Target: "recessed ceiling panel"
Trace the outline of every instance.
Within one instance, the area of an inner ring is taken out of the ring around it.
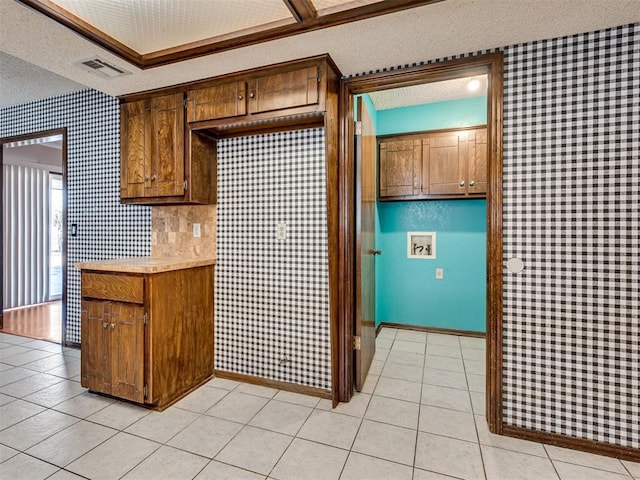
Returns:
[[[142,54],[153,52],[209,38],[238,36],[255,31],[295,22],[283,0],[84,0],[55,0],[54,3],[125,45]]]
[[[373,92],[369,94],[376,110],[380,110],[448,101],[487,95],[487,75],[480,75],[471,77],[429,83],[412,86]]]
[[[378,3],[382,0],[310,0],[320,15],[325,15],[337,12],[351,9],[372,4]]]

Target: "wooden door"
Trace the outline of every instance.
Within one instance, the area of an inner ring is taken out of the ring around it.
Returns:
[[[421,151],[421,143],[419,139],[404,139],[381,141],[379,149],[379,189],[380,199],[385,198],[411,196],[420,193]]]
[[[184,192],[184,116],[183,93],[172,95],[166,95],[152,98],[150,106],[150,122],[151,152],[145,159],[145,197],[170,196],[182,196]]]
[[[107,394],[111,394],[111,371],[109,362],[110,354],[109,332],[107,328],[110,322],[109,313],[109,302],[100,300],[82,300],[81,315],[81,337],[82,341],[81,364],[81,385],[90,390]]]
[[[358,96],[357,103],[358,118],[361,125],[361,134],[356,137],[356,296],[355,336],[360,339],[359,349],[355,348],[355,384],[356,390],[361,391],[375,352],[375,256],[377,252],[375,248],[375,203],[376,199],[375,188],[375,167],[376,139],[374,126],[362,99]]]
[[[245,115],[247,111],[246,106],[247,102],[246,97],[246,81],[239,81],[190,91],[189,90],[188,95],[187,118],[189,122],[194,122]]]
[[[319,100],[319,84],[318,67],[314,66],[298,70],[260,77],[249,82],[249,113],[257,113],[316,104]]]
[[[455,133],[433,135],[429,135],[425,141],[423,152],[423,182],[428,182],[430,194],[439,195],[458,195],[465,194],[467,190],[466,170],[465,166],[467,154],[467,132]]]
[[[487,158],[488,154],[487,145],[487,128],[480,129],[469,131],[468,165],[467,169],[468,177],[468,192],[470,195],[477,194],[485,196],[487,189],[487,183],[488,171]]]
[[[144,308],[138,305],[116,302],[112,302],[109,307],[109,323],[107,327],[109,339],[111,345],[109,363],[110,362],[112,395],[121,398],[141,403],[144,401]]]
[[[122,198],[134,198],[144,196],[145,186],[145,163],[150,153],[151,147],[148,124],[148,109],[146,100],[141,100],[136,102],[125,103],[121,105],[121,168],[120,177]]]

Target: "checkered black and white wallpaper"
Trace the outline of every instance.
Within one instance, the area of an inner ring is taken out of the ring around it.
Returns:
[[[521,274],[511,274],[505,268],[503,280],[503,421],[508,425],[640,449],[640,23],[600,31],[495,49],[504,52],[504,136],[503,209],[504,261],[514,257],[522,259],[527,267]],[[381,72],[486,53],[485,51],[377,70]]]
[[[331,386],[327,226],[326,201],[325,142],[323,129],[308,129],[255,136],[219,140],[218,147],[217,257],[215,291],[215,365],[217,369],[329,390]],[[278,238],[277,227],[281,223],[285,225],[283,234]]]
[[[505,424],[636,448],[640,446],[640,24],[504,48],[504,258],[520,257],[527,267],[521,274],[504,273],[503,358]]]
[[[67,131],[67,155],[68,231],[70,235],[72,223],[78,226],[77,237],[67,237],[68,256],[67,271],[67,321],[66,340],[73,343],[80,343],[80,273],[74,266],[76,262],[120,257],[149,255],[151,246],[151,216],[149,207],[122,205],[119,201],[119,136],[120,132],[118,100],[94,90],[86,90],[21,105],[0,109],[0,138],[66,127]]]

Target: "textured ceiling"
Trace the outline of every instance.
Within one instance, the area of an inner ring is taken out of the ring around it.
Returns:
[[[430,83],[394,89],[385,90],[374,92],[369,94],[373,104],[376,110],[380,110],[439,102],[468,98],[486,95],[487,91],[487,75],[464,78]],[[478,88],[473,90],[468,89],[469,82],[473,79],[478,80]]]
[[[240,1],[216,0],[185,0],[177,1],[155,0],[130,0],[124,1],[102,0],[53,0],[56,4],[139,53],[144,54],[213,37],[235,36],[258,27],[266,28],[294,22],[295,20],[282,0],[244,0]]]
[[[324,53],[330,54],[344,75],[501,46],[595,30],[640,21],[639,0],[446,0],[442,2],[259,44],[142,71],[60,25],[12,0],[0,0],[0,51],[38,66],[45,70],[112,95],[137,92]],[[51,96],[50,79],[40,74],[40,83],[28,80],[2,68],[0,107]],[[133,73],[124,77],[106,79],[77,67],[72,63],[97,55]],[[21,86],[24,91],[20,101],[4,92],[16,91]],[[5,88],[5,82],[23,84]]]

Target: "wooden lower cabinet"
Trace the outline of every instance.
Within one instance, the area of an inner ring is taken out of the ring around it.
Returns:
[[[82,331],[81,384],[89,390],[147,405],[159,409],[165,408],[208,379],[213,375],[214,358],[213,289],[213,265],[151,274],[133,274],[109,272],[82,271]]]

